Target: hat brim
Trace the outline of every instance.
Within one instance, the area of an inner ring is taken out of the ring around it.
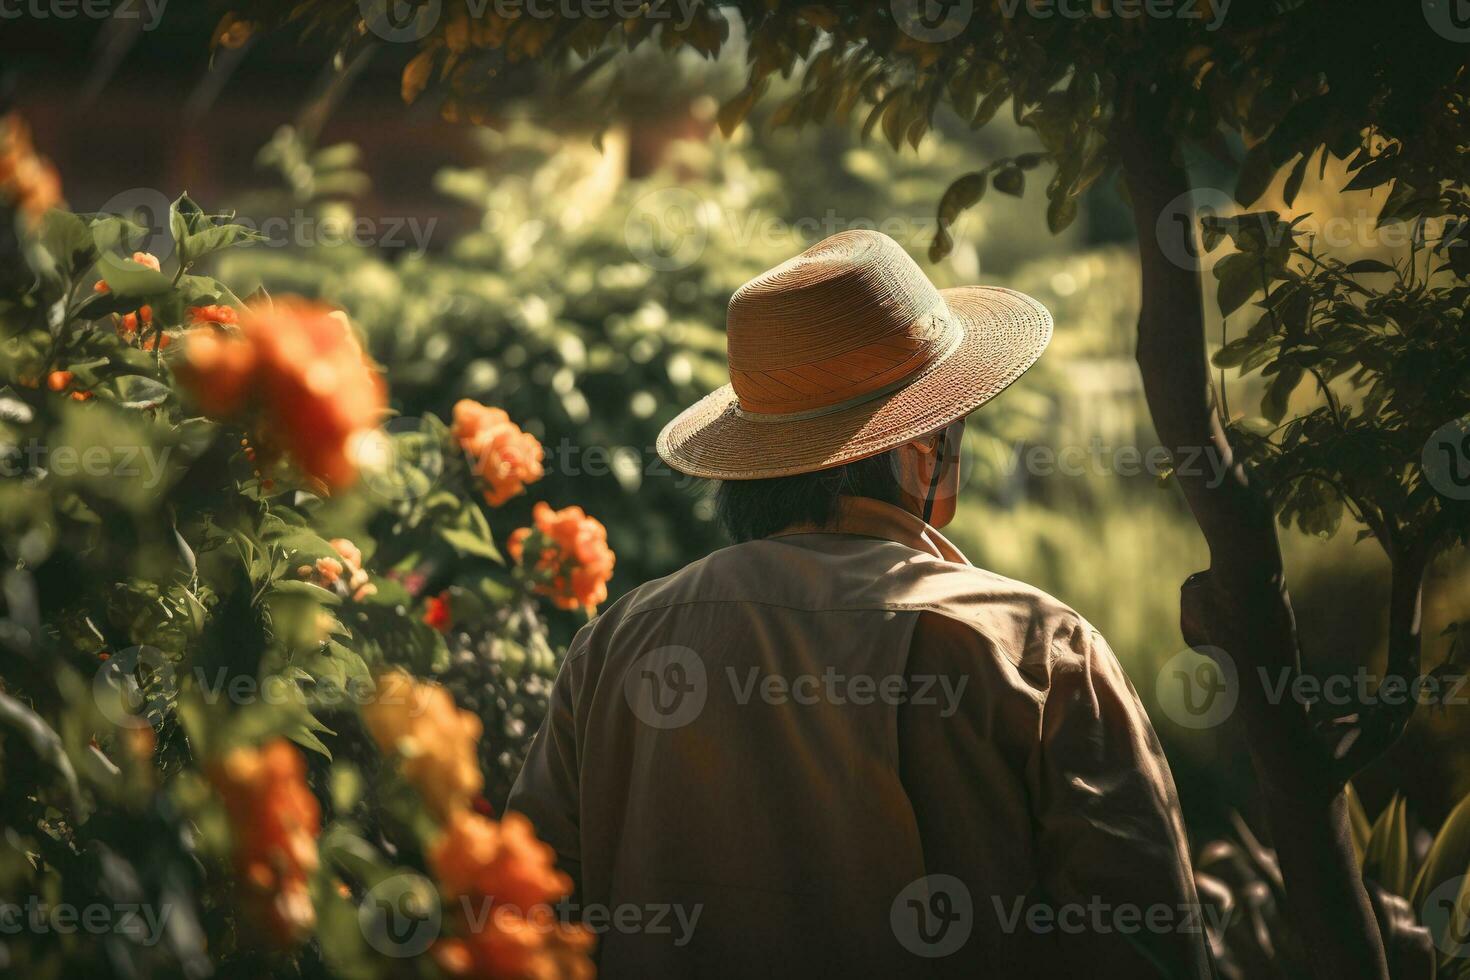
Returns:
[[[881,453],[961,419],[1003,391],[1036,362],[1052,338],[1052,318],[1041,303],[1021,293],[1004,288],[973,286],[940,291],[963,334],[952,352],[925,368],[917,378],[890,394],[828,414],[798,419],[763,418],[740,412],[732,385],[724,385],[678,415],[661,431],[656,448],[661,458],[677,471],[700,478],[743,480],[788,476],[830,468]]]

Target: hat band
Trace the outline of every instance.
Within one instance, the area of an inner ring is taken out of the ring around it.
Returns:
[[[927,362],[916,371],[878,388],[835,403],[807,410],[781,413],[760,413],[743,410],[737,400],[733,407],[735,415],[745,420],[759,422],[786,422],[801,421],[833,415],[864,404],[885,398],[909,386],[927,375],[958,349],[965,333],[952,315],[942,319],[946,329],[945,346],[943,351],[929,358]]]

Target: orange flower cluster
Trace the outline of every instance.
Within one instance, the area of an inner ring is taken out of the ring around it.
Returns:
[[[311,580],[322,587],[359,601],[377,593],[377,587],[369,581],[369,573],[363,568],[361,550],[349,539],[339,538],[329,541],[340,558],[325,557],[317,559],[313,565],[301,565],[297,571],[299,577]]]
[[[308,877],[319,865],[317,838],[320,833],[320,807],[305,782],[306,765],[300,751],[280,737],[257,748],[234,748],[209,768],[208,777],[222,800],[228,814],[234,840],[234,861],[252,908],[274,943],[286,948],[307,937],[317,920],[308,889]]]
[[[483,728],[477,715],[457,708],[449,692],[436,684],[420,683],[403,671],[393,670],[378,675],[376,697],[361,710],[367,729],[384,754],[398,757],[403,774],[440,819],[468,806],[483,790],[483,777],[478,764],[477,745]]]
[[[64,392],[71,388],[76,380],[73,372],[64,370],[51,371],[47,377],[47,387],[51,390],[57,392]],[[77,389],[69,391],[69,398],[78,401],[85,401],[94,397],[93,392]]]
[[[131,342],[136,338],[140,325],[147,326],[152,324],[152,313],[150,305],[143,305],[134,313],[125,314],[118,321],[118,332],[126,340]],[[157,257],[148,252],[136,251],[131,257],[132,261],[155,271],[161,272],[161,262]],[[104,280],[100,280],[93,286],[95,293],[109,293],[111,286]],[[160,334],[155,342],[155,347],[160,348],[168,346],[172,338],[165,334]]]
[[[575,505],[556,511],[544,502],[538,502],[533,509],[534,528],[519,528],[508,539],[508,549],[513,560],[523,565],[528,545],[534,557],[531,570],[534,591],[548,596],[560,609],[586,608],[590,615],[607,597],[606,585],[614,573],[615,555],[608,546],[605,526]]]
[[[487,917],[467,901],[457,902],[463,913],[455,937],[438,941],[432,952],[442,968],[453,976],[495,978],[517,977],[585,979],[594,975],[587,954],[594,940],[588,931],[556,922],[552,905],[571,890],[571,879],[555,870],[553,849],[538,840],[528,819],[511,813],[500,824],[474,811],[482,805],[483,778],[477,763],[477,744],[483,728],[477,715],[457,709],[447,689],[418,681],[403,671],[393,670],[377,676],[377,697],[362,709],[363,723],[384,754],[396,757],[401,770],[442,825],[442,832],[428,849],[429,865],[446,899],[475,898],[490,904]]]
[[[47,210],[62,204],[60,178],[53,164],[36,154],[28,125],[17,114],[0,115],[0,196],[9,201],[33,225]]]
[[[543,448],[535,437],[522,431],[502,409],[489,407],[469,399],[460,399],[453,408],[453,434],[469,458],[472,467],[485,484],[484,498],[490,506],[497,507],[524,491],[526,484],[539,480],[543,475]]]
[[[239,321],[238,311],[229,305],[212,305],[193,307],[189,310],[191,322],[197,326],[216,324],[222,327],[237,325]]]
[[[238,332],[218,329],[225,321],[213,307],[196,308],[211,313],[194,317],[207,323],[190,330],[180,376],[206,412],[215,417],[235,417],[248,408],[258,411],[264,440],[287,450],[306,473],[337,489],[349,486],[356,478],[355,442],[378,424],[386,409],[386,388],[379,372],[368,360],[344,315],[305,301],[290,299],[250,308],[241,315]]]
[[[508,813],[499,823],[467,811],[459,811],[446,824],[443,835],[429,848],[428,859],[446,898],[456,900],[465,917],[460,936],[439,941],[433,949],[434,957],[444,971],[454,976],[564,978],[591,978],[595,972],[587,956],[595,940],[587,929],[558,921],[553,905],[573,888],[569,877],[555,869],[553,849],[537,839],[529,821],[519,813]],[[487,909],[463,898],[490,904]],[[471,913],[483,921],[468,922]]]

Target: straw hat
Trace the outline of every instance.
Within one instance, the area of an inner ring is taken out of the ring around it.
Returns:
[[[729,373],[732,381],[683,411],[664,428],[657,441],[657,453],[674,469],[699,477],[738,480],[785,476],[833,467],[889,450],[966,416],[1019,378],[1040,357],[1052,334],[1052,317],[1038,301],[1009,289],[976,286],[937,290],[896,240],[873,230],[842,231],[741,286],[730,300],[727,321]]]

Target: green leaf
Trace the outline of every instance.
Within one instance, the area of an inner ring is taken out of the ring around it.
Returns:
[[[1370,258],[1358,260],[1349,264],[1344,268],[1344,272],[1351,275],[1378,273],[1392,273],[1396,272],[1394,267],[1382,261]]]
[[[1449,814],[1432,843],[1407,897],[1415,909],[1421,908],[1429,893],[1449,879],[1470,873],[1470,795],[1467,795]]]
[[[166,402],[172,393],[170,387],[152,378],[139,375],[130,374],[120,376],[114,380],[118,391],[118,400],[124,407],[134,409],[147,409],[154,408]]]
[[[1025,175],[1019,167],[1012,165],[1003,168],[995,174],[993,181],[996,191],[1019,197],[1023,195],[1025,182]]]
[[[459,553],[466,556],[481,557],[498,562],[502,559],[490,538],[470,530],[455,528],[440,528],[439,536]]]
[[[89,226],[96,246],[99,252],[106,253],[117,251],[131,251],[131,242],[144,239],[149,233],[148,229],[127,218],[116,215],[102,215],[93,218]]]
[[[1054,234],[1058,233],[1068,227],[1075,218],[1078,210],[1075,198],[1069,196],[1054,196],[1049,203],[1047,211],[1047,224],[1050,231]]]
[[[249,243],[265,241],[266,236],[246,226],[238,224],[223,224],[218,226],[208,228],[190,236],[185,241],[186,252],[190,262],[212,253],[243,243]]]
[[[1371,832],[1371,826],[1361,802],[1351,782],[1344,785],[1344,793],[1346,798],[1350,831],[1357,863],[1361,869]]]
[[[309,598],[323,605],[333,606],[340,605],[343,600],[336,593],[304,580],[298,579],[280,579],[273,584],[271,593]]]
[[[1232,253],[1215,265],[1214,274],[1218,281],[1217,300],[1222,316],[1228,316],[1245,304],[1261,287],[1261,271],[1256,259],[1247,253]]]
[[[1410,857],[1406,817],[1406,804],[1402,797],[1396,793],[1374,823],[1365,852],[1363,874],[1396,895],[1405,895],[1409,889]]]
[[[1228,343],[1215,353],[1211,359],[1212,363],[1217,367],[1227,368],[1241,365],[1251,354],[1270,343],[1269,339],[1264,341],[1249,337],[1242,337]]]
[[[66,794],[75,820],[86,820],[87,808],[80,791],[77,776],[59,735],[43,718],[27,705],[0,691],[0,727],[19,736],[39,762],[58,778]],[[7,748],[7,756],[12,755],[15,749]]]
[[[79,216],[63,210],[53,209],[45,213],[42,222],[40,240],[48,252],[68,277],[79,276],[92,266],[98,255],[98,250],[90,228]]]
[[[99,262],[99,271],[113,293],[123,296],[143,298],[160,295],[172,291],[173,281],[169,276],[126,258],[108,254],[102,256]]]
[[[982,198],[987,186],[987,174],[977,171],[962,176],[951,183],[942,196],[938,210],[938,222],[943,228],[951,225],[964,210],[972,206]]]
[[[180,263],[192,263],[209,254],[242,242],[265,241],[265,236],[244,225],[232,223],[234,212],[209,215],[185,194],[172,204],[170,211],[170,228],[179,249]]]
[[[1283,201],[1289,207],[1293,204],[1302,184],[1310,157],[1310,152],[1302,154],[1297,163],[1290,172],[1283,188]]]
[[[1238,172],[1235,196],[1237,202],[1243,206],[1248,206],[1258,199],[1274,177],[1276,166],[1271,162],[1268,144],[1263,141],[1248,151]]]
[[[1290,397],[1305,373],[1299,366],[1287,364],[1274,376],[1262,398],[1261,411],[1264,417],[1274,423],[1279,423],[1285,415]]]

